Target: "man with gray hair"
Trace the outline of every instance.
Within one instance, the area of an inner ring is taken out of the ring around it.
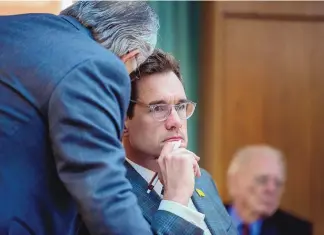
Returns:
[[[311,224],[278,208],[280,203],[281,196],[283,192],[286,176],[286,169],[283,154],[277,149],[267,145],[251,145],[240,149],[234,156],[228,169],[228,188],[230,196],[232,200],[232,204],[226,206],[228,211],[232,218],[234,223],[241,235],[311,235],[312,231]]]
[[[152,234],[151,229],[143,217],[125,174],[124,162],[125,154],[120,140],[130,96],[130,81],[129,74],[151,54],[155,46],[159,24],[157,16],[145,1],[83,1],[75,3],[57,16],[49,14],[27,14],[0,17],[0,193],[0,234],[23,235],[31,234],[44,235],[71,235],[77,233],[79,221],[77,215],[79,211],[91,234],[115,234],[140,235]]]

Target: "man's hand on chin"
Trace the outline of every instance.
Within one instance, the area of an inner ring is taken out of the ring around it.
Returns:
[[[184,148],[174,148],[177,142],[167,142],[164,146],[159,157],[158,162],[160,170],[159,173],[159,178],[164,186],[164,192],[163,199],[176,202],[181,204],[188,207],[189,200],[193,194],[195,181],[195,176],[199,178],[201,174],[198,162],[200,158],[190,151]]]

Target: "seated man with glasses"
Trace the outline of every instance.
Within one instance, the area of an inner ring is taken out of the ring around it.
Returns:
[[[153,54],[135,71],[131,74],[132,86],[131,100],[128,111],[124,130],[123,141],[127,158],[126,164],[127,176],[133,187],[133,191],[136,195],[144,216],[153,228],[158,228],[157,234],[191,234],[236,235],[237,231],[232,224],[232,220],[226,211],[220,198],[216,187],[210,175],[198,165],[199,157],[185,148],[188,142],[187,131],[187,119],[193,115],[196,104],[188,99],[185,92],[178,62],[171,55],[156,49]]]

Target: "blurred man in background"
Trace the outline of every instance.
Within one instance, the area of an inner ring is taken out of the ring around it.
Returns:
[[[238,151],[234,156],[228,170],[228,188],[232,203],[226,207],[241,235],[312,235],[312,228],[311,224],[288,213],[278,209],[284,188],[286,177],[286,169],[282,153],[278,150],[272,147],[264,145],[256,145],[252,146],[248,146]]]
[[[135,197],[131,191],[131,186],[125,177],[124,150],[120,141],[130,95],[130,83],[129,74],[153,52],[156,42],[159,24],[157,16],[145,1],[81,1],[73,4],[58,16],[49,14],[30,14],[0,17],[0,234],[23,235],[29,234],[46,235],[68,235],[75,234],[78,226],[77,216],[78,210],[92,234],[118,234],[137,235],[152,234],[150,227],[143,217]]]

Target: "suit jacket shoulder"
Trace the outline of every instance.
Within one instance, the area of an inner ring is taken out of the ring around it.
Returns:
[[[281,209],[278,209],[273,216],[266,220],[269,220],[264,222],[266,223],[270,223],[275,224],[278,229],[279,231],[280,229],[281,234],[287,234],[306,235],[310,235],[313,233],[312,230],[312,223],[304,219],[298,217],[288,212]]]
[[[261,235],[291,235],[289,234],[298,235],[312,235],[313,233],[312,223],[303,219],[297,217],[281,209],[278,209],[273,215],[269,217],[264,219],[262,224],[261,231]],[[232,206],[231,203],[226,203],[224,204],[227,210]]]
[[[88,60],[99,60],[108,67],[121,71],[125,74],[125,68],[119,59],[112,53],[105,49],[93,39],[89,31],[85,28],[76,20],[71,17],[59,16],[48,14],[21,14],[23,15],[5,16],[0,17],[0,70],[12,75],[9,77],[0,76],[0,81],[2,80],[7,84],[19,90],[24,96],[30,102],[37,108],[39,108],[46,104],[52,91],[55,87],[64,77],[81,63]],[[11,76],[16,76],[15,82]]]

